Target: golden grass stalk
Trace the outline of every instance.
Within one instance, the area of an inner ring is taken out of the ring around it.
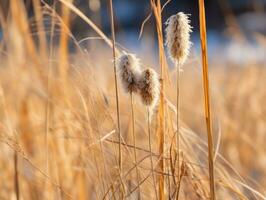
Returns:
[[[158,39],[159,51],[160,74],[160,81],[161,81],[159,110],[158,114],[159,124],[157,132],[158,132],[159,136],[159,153],[162,157],[164,153],[165,129],[165,109],[164,100],[165,86],[164,82],[166,71],[166,59],[164,53],[164,48],[163,35],[162,26],[161,9],[161,5],[160,0],[150,0],[150,2],[156,22],[156,26]],[[159,199],[161,200],[165,199],[165,178],[163,174],[164,172],[165,164],[164,159],[161,159],[159,163],[159,170],[163,173],[159,175],[159,182],[158,180],[159,188]]]
[[[151,137],[150,122],[150,109],[147,105],[147,120],[148,128],[149,144],[150,157],[151,167],[151,173],[153,182],[154,190],[155,190],[154,193],[155,191],[156,200],[158,200],[158,196],[156,186],[155,176],[154,172],[154,168],[152,156],[152,148]]]
[[[60,43],[59,48],[60,61],[59,68],[60,78],[64,81],[63,84],[65,84],[67,74],[68,70],[68,32],[67,27],[69,27],[70,21],[70,11],[68,7],[64,6],[62,6],[62,21],[63,23],[61,27]],[[69,3],[73,2],[71,1],[73,0],[68,0]]]
[[[205,114],[207,130],[208,138],[208,160],[209,164],[210,190],[210,194],[211,200],[215,200],[215,191],[214,172],[213,151],[213,140],[212,135],[211,114],[210,101],[209,92],[209,88],[208,67],[207,46],[207,37],[206,28],[205,13],[204,0],[199,0],[199,14],[200,30],[201,46],[202,58],[203,76],[204,92],[205,110]]]
[[[109,0],[110,16],[111,21],[112,37],[112,44],[113,56],[114,72],[115,86],[116,104],[117,122],[117,126],[119,141],[119,169],[121,174],[122,168],[122,156],[121,141],[121,137],[120,120],[120,116],[119,101],[119,97],[117,80],[117,76],[116,61],[116,55],[115,38],[115,33],[114,20],[113,7],[112,0]]]
[[[14,183],[16,198],[18,200],[20,199],[20,193],[19,184],[18,169],[18,155],[15,149],[14,152]]]

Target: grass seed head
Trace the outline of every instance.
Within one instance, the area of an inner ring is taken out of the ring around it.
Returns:
[[[140,66],[139,59],[137,59],[135,55],[124,52],[118,59],[118,66],[119,74],[121,81],[122,84],[126,92],[130,93],[135,92],[137,92],[138,88],[138,83],[140,75]]]
[[[159,88],[160,84],[159,83],[159,79],[157,74],[153,69],[149,68],[142,71],[141,76],[139,83],[139,90],[142,101],[144,105],[149,106],[152,110],[157,103],[159,98],[159,92],[160,92]]]
[[[169,55],[171,59],[174,63],[184,64],[188,56],[190,48],[192,43],[190,41],[190,33],[192,32],[190,24],[190,21],[187,14],[182,13],[184,12],[180,12],[175,15],[172,15],[166,22],[167,27],[166,28],[166,43],[168,50]]]

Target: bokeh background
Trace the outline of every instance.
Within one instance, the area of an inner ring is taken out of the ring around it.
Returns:
[[[266,4],[266,0],[206,0],[206,13],[208,33],[208,40],[209,50],[211,60],[219,59],[225,62],[229,61],[238,64],[244,64],[250,61],[255,60],[261,64],[265,64],[265,48],[261,45],[261,41],[265,42],[260,36],[266,34],[266,13],[265,15]],[[115,23],[117,38],[117,42],[128,48],[135,51],[142,52],[146,49],[152,47],[156,39],[155,24],[152,16],[145,25],[142,37],[139,40],[139,35],[143,21],[148,17],[151,12],[148,0],[114,0]],[[180,11],[190,14],[191,24],[193,28],[192,40],[194,44],[193,50],[199,50],[199,35],[198,8],[197,1],[193,0],[170,0],[163,11],[163,23],[173,14]],[[108,5],[106,0],[77,0],[73,3],[109,36],[110,34],[110,26]],[[81,20],[77,17],[73,15],[71,19],[70,27],[75,37],[79,40],[94,35],[94,32]],[[24,0],[29,17],[33,17],[33,6],[31,0]],[[5,16],[7,15],[9,0],[1,0],[1,6]],[[49,0],[44,1],[51,5],[55,4],[59,5],[59,1]],[[162,5],[168,1],[164,0]]]

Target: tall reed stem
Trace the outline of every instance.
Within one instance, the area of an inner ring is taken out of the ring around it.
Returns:
[[[160,90],[160,94],[159,113],[158,111],[159,119],[158,133],[159,135],[159,153],[162,157],[164,153],[165,129],[165,110],[164,99],[165,83],[164,83],[166,68],[166,60],[164,52],[163,32],[162,29],[161,7],[161,5],[160,0],[150,0],[150,2],[156,22],[157,35],[158,39],[159,54],[160,72],[160,79],[161,85]],[[164,200],[165,198],[165,178],[163,174],[159,176],[159,182],[158,180],[159,188],[159,198],[160,200]],[[165,169],[165,163],[163,157],[159,162],[159,168],[162,173],[164,173]]]
[[[120,121],[120,114],[119,103],[119,99],[117,79],[116,61],[116,57],[115,42],[115,35],[114,20],[113,7],[112,0],[109,0],[110,16],[111,21],[112,37],[112,42],[113,58],[114,68],[115,86],[116,103],[117,121],[117,125],[119,141],[119,167],[120,173],[122,170],[122,157],[121,142],[121,138]]]
[[[134,153],[134,160],[136,167],[137,182],[138,186],[138,199],[141,199],[141,195],[140,182],[140,176],[138,167],[136,148],[136,143],[135,126],[135,119],[134,110],[133,95],[131,91],[130,96],[131,102],[131,106],[132,122],[132,129],[133,137]]]
[[[213,151],[213,140],[212,135],[211,114],[210,104],[209,89],[209,85],[208,68],[207,47],[207,37],[206,28],[205,13],[204,0],[199,0],[199,11],[200,29],[201,47],[202,57],[203,75],[204,91],[205,111],[206,124],[207,128],[208,140],[208,157],[209,167],[210,187],[210,194],[211,200],[215,200],[215,191],[214,172]]]
[[[155,192],[156,198],[156,200],[158,200],[158,198],[156,186],[154,171],[153,163],[152,154],[152,150],[151,137],[150,122],[150,110],[148,106],[147,108],[147,116],[148,120],[147,118],[148,124],[147,122],[148,127],[149,143],[150,158],[151,166],[151,170],[153,182]]]

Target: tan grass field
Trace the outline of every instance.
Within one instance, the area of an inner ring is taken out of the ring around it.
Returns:
[[[113,63],[112,38],[108,38],[84,15],[71,5],[71,1],[61,0],[62,13],[58,14],[54,9],[46,5],[41,10],[39,1],[35,0],[35,20],[29,20],[22,1],[11,0],[10,5],[10,15],[8,20],[0,13],[0,25],[3,29],[3,39],[0,44],[0,199],[6,200],[21,199],[25,200],[60,199],[76,199],[80,200],[101,199],[172,199],[189,200],[214,198],[210,196],[208,154],[208,143],[204,107],[204,97],[201,56],[196,54],[192,46],[192,52],[184,66],[180,79],[180,154],[180,166],[172,165],[175,146],[176,114],[176,71],[166,67],[164,50],[160,49],[159,59],[151,53],[146,56],[137,54],[144,66],[150,66],[156,70],[159,74],[164,73],[164,97],[155,110],[148,124],[147,111],[137,95],[133,95],[135,146],[132,128],[131,95],[126,94],[118,80],[118,92],[121,140],[119,145],[119,130],[117,128],[116,100]],[[255,60],[242,66],[231,64],[225,66],[218,60],[209,64],[209,81],[211,105],[212,130],[214,147],[213,152],[215,192],[216,199],[236,199],[247,200],[266,199],[266,91],[265,87],[266,68]],[[67,28],[72,15],[79,16],[88,23],[88,29],[94,30],[102,40],[91,40],[88,52],[81,47]],[[40,20],[46,16],[52,16],[49,29],[44,31]],[[45,31],[50,39],[60,34],[58,46],[44,36]],[[70,53],[67,47],[69,41],[75,44],[76,53]],[[116,56],[120,55],[122,48],[117,45]],[[121,167],[119,163],[119,146],[121,147]],[[33,26],[37,29],[34,33],[29,29]],[[149,139],[148,125],[150,126],[151,139]],[[133,158],[136,151],[137,164]],[[159,64],[151,66],[154,60]],[[153,170],[150,160],[151,155],[153,162]],[[159,46],[163,42],[159,36]],[[163,129],[160,125],[162,121],[165,125]],[[159,10],[158,2],[153,1]],[[259,36],[264,41],[266,36]],[[148,146],[151,141],[151,152]]]

